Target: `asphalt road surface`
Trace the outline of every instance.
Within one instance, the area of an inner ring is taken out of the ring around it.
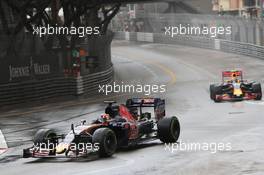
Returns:
[[[105,107],[101,103],[104,98],[114,99],[121,103],[127,97],[134,94],[120,93],[89,100],[83,99],[56,104],[50,104],[32,108],[20,109],[1,113],[0,126],[10,148],[7,153],[0,155],[0,175],[20,174],[31,175],[39,174],[43,175],[50,174],[81,175],[93,174],[124,175],[158,174],[189,175],[260,175],[264,174],[264,118],[263,114],[264,102],[248,101],[237,102],[215,103],[209,99],[209,84],[221,81],[221,71],[238,68],[243,70],[245,79],[263,82],[264,72],[264,61],[249,57],[190,47],[153,44],[139,44],[123,42],[114,42],[112,47],[113,61],[115,68],[116,82],[127,84],[166,84],[166,93],[152,94],[166,99],[166,113],[171,116],[175,115],[179,118],[181,125],[181,133],[178,145],[205,144],[210,145],[209,149],[196,147],[196,149],[178,148],[173,151],[157,141],[146,144],[134,149],[118,151],[113,157],[105,159],[99,159],[95,157],[76,159],[31,159],[21,159],[22,149],[30,145],[33,133],[39,128],[58,128],[62,132],[70,129],[70,123],[85,119],[89,121],[99,116]],[[221,145],[216,152],[211,145]]]

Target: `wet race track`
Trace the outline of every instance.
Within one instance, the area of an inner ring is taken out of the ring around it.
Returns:
[[[178,142],[186,144],[196,143],[223,144],[225,149],[215,152],[211,149],[206,150],[198,149],[194,150],[180,149],[173,151],[157,141],[132,149],[118,151],[113,157],[105,159],[99,159],[95,156],[78,159],[66,159],[62,158],[52,159],[21,159],[22,149],[30,145],[32,136],[38,128],[57,128],[61,132],[70,130],[70,124],[85,119],[89,121],[99,116],[104,110],[103,99],[113,99],[123,103],[127,96],[134,96],[130,94],[118,93],[94,99],[87,100],[83,99],[39,106],[31,108],[19,109],[7,112],[2,112],[0,119],[0,127],[10,149],[4,154],[0,155],[0,162],[1,174],[5,175],[18,174],[42,174],[64,174],[69,175],[106,174],[114,175],[123,174],[131,175],[156,174],[200,175],[211,174],[221,175],[232,174],[241,174],[259,175],[264,173],[264,130],[263,101],[251,101],[215,103],[209,99],[209,84],[221,81],[221,71],[238,68],[243,70],[245,79],[263,82],[264,68],[264,61],[249,57],[190,47],[153,44],[139,44],[123,42],[113,42],[112,51],[116,82],[127,84],[166,84],[166,92],[156,95],[166,99],[166,114],[170,116],[175,115],[179,118],[181,125],[181,134]],[[225,145],[231,146],[231,150],[226,150]]]

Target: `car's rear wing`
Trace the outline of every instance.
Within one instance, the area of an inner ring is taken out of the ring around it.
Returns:
[[[126,101],[126,106],[129,108],[134,107],[138,107],[142,108],[143,107],[154,107],[155,118],[159,119],[165,116],[165,101],[164,99],[156,98],[131,98]]]
[[[239,77],[242,81],[243,79],[243,72],[240,70],[236,70],[232,71],[223,71],[222,74],[222,78],[224,82],[224,78],[228,77],[232,78],[236,78]]]
[[[158,98],[130,98],[132,99],[128,99],[126,102],[126,106],[129,107],[154,107],[159,103],[157,102],[162,101],[162,99]]]

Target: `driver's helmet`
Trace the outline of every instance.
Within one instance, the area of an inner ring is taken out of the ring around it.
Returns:
[[[106,107],[105,112],[105,113],[109,115],[110,118],[115,118],[119,113],[119,106],[114,106],[110,105]]]
[[[138,114],[138,108],[136,107],[132,107],[130,108],[129,109],[129,110],[135,120],[137,120],[139,115]]]
[[[106,113],[102,114],[101,115],[101,119],[103,119],[105,121],[110,120],[110,118],[109,114],[104,114]]]

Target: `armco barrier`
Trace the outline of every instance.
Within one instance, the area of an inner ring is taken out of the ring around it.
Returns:
[[[154,34],[154,42],[157,43],[168,44],[172,44],[185,45],[194,47],[207,48],[213,49],[214,40],[212,39],[199,37],[187,36],[189,37],[185,36],[170,37],[166,36],[163,34]]]
[[[6,105],[17,104],[28,102],[41,101],[49,98],[53,98],[61,96],[91,95],[94,94],[98,91],[99,84],[106,84],[111,83],[113,76],[113,66],[104,71],[84,76],[77,77],[55,77],[47,79],[41,80],[36,80],[26,81],[18,83],[11,83],[3,85],[0,85],[0,106]]]
[[[192,36],[184,35],[174,37],[166,36],[165,34],[157,33],[152,34],[150,33],[138,33],[140,34],[135,33],[121,32],[116,32],[115,35],[115,39],[123,40],[136,41],[141,41],[157,43],[166,44],[172,44],[183,45],[208,49],[220,50],[224,52],[234,53],[242,55],[264,59],[264,47],[252,44],[225,40],[216,39],[196,36]],[[146,36],[148,36],[148,39],[146,39]]]
[[[245,43],[236,42],[221,40],[220,49],[221,50],[225,52],[235,53],[238,54],[254,57],[262,59],[264,59],[264,47],[251,44]]]
[[[102,85],[111,83],[113,79],[113,75],[114,71],[112,65],[110,68],[102,72],[97,73],[89,75],[83,76],[81,77],[82,81],[82,83],[80,84],[78,84],[78,89],[83,91],[82,92],[86,95],[91,95],[97,93],[99,89],[98,90],[99,85]]]

